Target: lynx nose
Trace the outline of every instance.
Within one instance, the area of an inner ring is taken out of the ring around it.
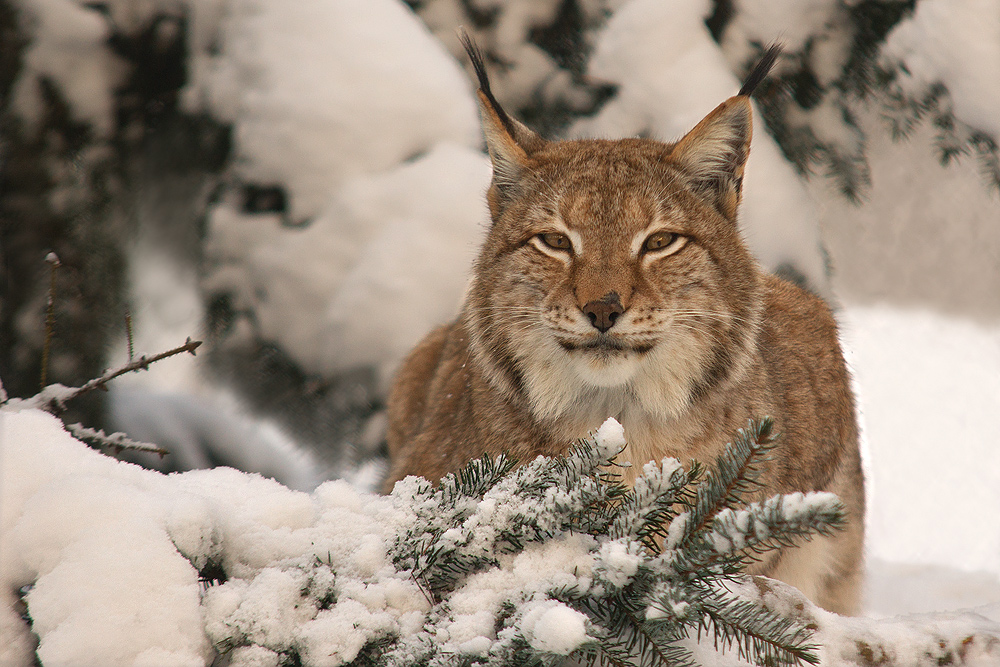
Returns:
[[[602,333],[607,332],[615,323],[620,315],[624,313],[624,309],[621,303],[619,296],[616,292],[611,292],[598,300],[594,300],[590,301],[583,306],[582,311],[589,319],[592,325]]]

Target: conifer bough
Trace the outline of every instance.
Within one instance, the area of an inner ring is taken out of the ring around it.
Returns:
[[[391,565],[372,586],[386,591],[385,580],[420,588],[427,606],[409,613],[408,621],[359,638],[352,650],[336,655],[315,655],[303,638],[290,635],[279,641],[256,625],[243,627],[235,615],[210,634],[218,650],[229,654],[233,665],[254,664],[267,654],[273,664],[336,664],[394,666],[488,665],[493,666],[559,665],[569,656],[587,665],[694,665],[694,658],[681,640],[691,635],[714,637],[716,646],[763,665],[817,662],[804,621],[783,617],[740,592],[743,567],[757,554],[835,530],[845,519],[839,499],[828,493],[790,494],[743,506],[742,499],[756,484],[758,469],[775,442],[770,418],[749,423],[707,471],[697,463],[686,469],[672,458],[647,464],[631,490],[620,483],[614,459],[626,444],[621,426],[611,419],[564,457],[540,457],[519,467],[505,457],[482,457],[436,485],[412,476],[398,483],[390,499],[395,512],[408,515],[387,550]],[[288,565],[303,583],[301,606],[317,610],[317,617],[338,617],[338,571],[331,559],[315,558],[307,565]]]

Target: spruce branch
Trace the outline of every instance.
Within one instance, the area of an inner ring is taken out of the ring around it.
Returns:
[[[696,667],[686,639],[707,632],[723,650],[734,650],[749,660],[769,665],[815,662],[812,632],[801,617],[786,618],[745,592],[732,595],[725,586],[747,581],[740,573],[749,548],[764,550],[834,528],[839,506],[831,494],[790,494],[742,507],[743,494],[754,489],[755,471],[774,438],[770,421],[752,421],[704,477],[696,465],[686,470],[671,458],[645,467],[631,490],[617,476],[615,458],[625,445],[620,425],[612,421],[562,457],[540,457],[518,465],[506,457],[483,456],[436,485],[415,476],[400,481],[386,500],[398,529],[386,542],[387,570],[376,575],[402,581],[424,608],[413,630],[374,628],[351,666],[368,667],[479,665],[486,667],[553,666],[568,658],[603,667]],[[243,612],[216,624],[224,633],[211,638],[216,646],[233,649],[252,646],[263,630]],[[335,612],[339,601],[325,586],[304,585],[296,609],[312,607],[319,613]],[[291,568],[306,581],[330,581],[334,564],[317,558],[275,567]],[[289,641],[262,646],[292,665],[301,663],[304,638],[283,632]],[[566,622],[574,627],[570,646],[549,643],[554,636],[562,640]],[[539,624],[540,614],[554,611],[559,622]],[[470,622],[479,629],[472,649],[468,644]],[[482,604],[470,618],[470,601],[482,598]]]
[[[716,647],[728,650],[735,646],[740,658],[747,660],[758,659],[758,664],[775,665],[793,665],[803,662],[817,664],[818,660],[814,652],[819,647],[806,643],[811,634],[807,628],[793,619],[781,616],[756,604],[746,601],[738,601],[718,594],[705,607],[706,619],[710,620]]]
[[[644,475],[637,479],[632,490],[621,499],[617,509],[617,515],[609,528],[609,534],[613,539],[626,538],[638,540],[652,552],[660,551],[656,540],[666,537],[666,527],[675,515],[677,505],[682,500],[679,496],[697,475],[697,470],[692,474],[685,470],[675,458],[665,458],[657,467],[652,461],[644,466]]]
[[[654,639],[649,628],[633,618],[632,625],[617,635],[608,635],[596,650],[583,659],[591,664],[606,661],[616,666],[639,667],[698,667],[688,649],[674,643],[678,637],[666,642],[661,638]]]
[[[581,602],[602,629],[600,644],[595,648],[582,652],[581,658],[588,664],[637,665],[655,667],[696,666],[689,651],[677,642],[687,636],[682,624],[650,622],[644,619],[643,595],[618,595],[596,603],[592,599]]]
[[[812,492],[807,494],[797,493],[773,496],[761,503],[753,503],[742,509],[724,508],[714,517],[711,530],[707,536],[719,554],[732,550],[759,553],[793,545],[816,534],[827,536],[844,527],[845,515],[843,506],[833,494],[822,492]]]
[[[737,437],[726,448],[724,453],[718,457],[703,483],[698,486],[696,499],[684,526],[682,543],[702,531],[717,513],[724,508],[737,504],[744,495],[759,486],[759,468],[767,459],[768,453],[774,448],[773,421],[769,416],[759,420],[751,420],[746,428],[738,430]]]

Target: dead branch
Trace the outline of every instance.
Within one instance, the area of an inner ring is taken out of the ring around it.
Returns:
[[[78,388],[70,388],[57,384],[47,386],[37,395],[25,401],[32,406],[59,415],[65,408],[65,404],[72,399],[96,389],[107,390],[107,383],[116,378],[131,372],[147,370],[151,364],[187,351],[195,356],[195,350],[201,345],[203,341],[194,341],[188,338],[184,344],[178,347],[150,357],[143,355],[118,368],[106,371],[101,377],[93,379]]]
[[[59,258],[54,252],[49,252],[45,259],[50,266],[50,284],[47,299],[45,327],[45,333],[42,352],[40,386],[43,391],[47,384],[47,375],[55,324],[55,298],[57,270],[61,265]]]
[[[169,454],[168,450],[156,446],[152,444],[140,442],[130,439],[125,433],[119,432],[108,435],[102,430],[88,428],[79,423],[65,425],[66,429],[77,439],[86,441],[99,446],[113,450],[116,454],[124,450],[142,451],[156,454],[162,457]]]

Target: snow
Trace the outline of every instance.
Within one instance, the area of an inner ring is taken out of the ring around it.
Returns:
[[[768,2],[756,2],[745,0],[737,0],[733,3],[734,20],[726,29],[727,42],[734,37],[733,41],[744,42],[756,41],[763,44],[777,37],[789,51],[798,51],[804,48],[810,37],[821,31],[823,24],[828,21],[833,10],[838,9],[838,3],[828,0],[772,0]]]
[[[344,201],[369,230],[381,229],[370,238],[327,306],[323,321],[322,348],[325,361],[319,366],[328,372],[343,370],[348,364],[375,365],[387,381],[398,363],[430,329],[453,318],[458,312],[470,267],[489,224],[484,194],[491,173],[488,161],[482,153],[452,144],[439,144],[421,160],[389,173],[357,181],[344,194]]]
[[[249,182],[286,185],[290,194],[292,219],[299,222],[321,213],[332,185],[351,176],[384,170],[445,140],[471,146],[479,146],[478,118],[469,83],[460,67],[409,9],[394,0],[300,0],[291,4],[280,0],[234,0],[226,5],[220,28],[219,54],[197,53],[189,99],[198,99],[217,117],[234,123],[237,176]]]
[[[490,178],[489,160],[477,150],[447,142],[434,146],[425,156],[382,172],[350,178],[334,190],[322,214],[306,227],[286,227],[273,215],[244,215],[228,204],[217,207],[211,215],[207,251],[215,266],[203,285],[209,291],[235,292],[236,308],[253,307],[262,338],[277,341],[301,365],[327,374],[373,363],[386,380],[399,362],[430,328],[451,319],[458,310],[470,265],[489,221],[484,194]]]
[[[578,587],[586,591],[591,580],[592,560],[587,551],[593,546],[591,538],[580,535],[571,535],[542,544],[530,544],[521,553],[501,558],[501,567],[471,575],[449,598],[452,619],[446,626],[448,637],[445,649],[462,653],[473,653],[484,645],[481,638],[491,638],[495,632],[495,615],[505,600],[520,601],[516,599],[520,594],[529,599],[544,595],[546,589]],[[560,619],[565,620],[565,614],[558,613],[550,620],[542,621],[548,600],[543,599],[527,605],[520,625],[527,637],[541,621],[539,641],[555,646],[560,642],[551,626]],[[563,641],[577,641],[572,636]],[[541,606],[542,611],[531,614]],[[573,629],[571,622],[566,625]]]
[[[869,450],[869,554],[884,561],[945,565],[966,571],[988,571],[1000,578],[1000,514],[984,509],[1000,507],[1000,487],[995,474],[1000,468],[996,421],[1000,405],[1000,328],[919,310],[871,306],[849,306],[842,314],[842,336],[850,353]]]
[[[650,461],[644,464],[642,468],[642,477],[635,480],[635,488],[645,491],[648,489],[654,494],[672,486],[671,482],[674,478],[674,475],[683,470],[683,465],[676,459],[672,457],[665,457],[658,463],[655,461]],[[660,480],[660,484],[651,484],[650,479],[654,475]]]
[[[682,512],[673,519],[668,527],[666,538],[664,542],[665,548],[674,548],[684,536],[690,516],[690,512]]]
[[[609,417],[598,429],[596,434],[597,442],[602,446],[602,450],[611,454],[615,454],[623,450],[626,445],[626,440],[623,427],[616,419]]]
[[[109,31],[99,12],[71,0],[18,0],[14,4],[23,14],[20,18],[27,26],[32,39],[23,56],[23,65],[15,82],[12,94],[13,106],[21,120],[32,129],[42,116],[42,80],[52,81],[64,96],[74,120],[90,124],[99,137],[107,137],[113,128],[112,94],[118,83],[119,68],[107,44]]]
[[[866,565],[867,578],[864,605],[866,615],[874,617],[893,617],[906,614],[920,614],[942,611],[973,610],[989,605],[996,605],[1000,598],[1000,577],[994,572],[960,569],[960,560],[953,564],[919,564],[896,561],[890,562],[869,556]]]
[[[1000,118],[996,112],[1000,99],[1000,19],[1000,0],[965,0],[958,2],[943,0],[924,0],[917,5],[913,16],[897,25],[888,36],[882,52],[883,57],[891,61],[901,61],[906,68],[900,82],[907,91],[922,90],[928,85],[943,82],[948,88],[956,117],[974,128],[991,133],[996,138],[1000,133]]]
[[[412,12],[396,0],[313,0],[295,3],[232,1],[217,15],[206,11],[203,24],[194,26],[193,80],[185,93],[188,106],[234,123],[234,182],[284,186],[290,199],[289,210],[280,214],[243,214],[236,192],[210,210],[207,249],[210,269],[201,287],[210,293],[235,294],[235,307],[254,312],[254,336],[277,343],[303,367],[325,375],[374,364],[385,381],[398,363],[428,329],[449,319],[457,311],[469,266],[488,218],[483,195],[490,174],[488,160],[480,153],[481,135],[471,84],[461,68]],[[222,39],[215,45],[202,34],[216,20]]]
[[[636,573],[641,560],[638,543],[631,541],[619,539],[602,544],[599,553],[597,567],[602,577],[614,586],[621,588],[625,587]]]
[[[174,348],[188,337],[204,340],[205,307],[198,289],[196,267],[182,264],[164,247],[163,242],[144,228],[129,248],[128,280],[133,356],[150,355]],[[158,393],[198,394],[204,387],[196,365],[185,355],[157,362],[140,374],[127,375],[114,384],[114,389],[131,388],[152,389]],[[116,367],[127,364],[129,348],[127,337],[123,335],[112,347],[108,365]]]
[[[352,661],[371,637],[372,633],[388,632],[398,625],[390,614],[379,612],[373,612],[363,603],[351,599],[347,599],[338,603],[333,609],[320,611],[315,618],[306,622],[298,636],[305,647],[303,659],[307,664],[322,665],[337,665]]]
[[[726,584],[729,593],[738,599],[759,603],[785,616],[791,616],[815,626],[815,640],[820,665],[836,667],[869,664],[927,666],[953,664],[986,667],[997,664],[997,648],[1000,644],[1000,604],[959,612],[942,612],[883,619],[839,616],[810,606],[800,592],[780,582],[771,580],[757,580],[752,582]],[[710,637],[693,646],[696,661],[704,667],[742,667],[750,663],[737,659],[733,653],[717,654]]]
[[[404,483],[394,498],[361,493],[343,481],[326,482],[310,494],[293,491],[262,477],[221,467],[167,476],[101,455],[70,437],[55,417],[22,404],[9,404],[1,411],[0,498],[4,547],[0,553],[0,590],[5,591],[3,627],[10,630],[23,657],[31,643],[15,613],[10,593],[29,585],[25,598],[39,642],[36,652],[45,665],[102,664],[207,664],[214,648],[257,647],[236,652],[237,664],[264,664],[293,645],[307,665],[335,665],[352,660],[369,640],[382,634],[415,636],[424,631],[430,603],[412,573],[397,571],[387,555],[392,538],[413,521]],[[437,625],[449,652],[481,654],[497,641],[496,618],[506,601],[544,603],[548,589],[591,586],[594,539],[577,534],[537,545],[502,559],[500,566],[469,577],[449,599],[448,616]],[[544,650],[565,655],[587,640],[583,616],[567,609],[529,604],[520,620],[521,632]],[[205,587],[198,572],[221,564],[229,579]],[[480,507],[489,517],[512,502],[500,490]],[[628,569],[628,555],[611,549],[608,561]]]
[[[823,644],[820,653],[822,664],[844,664],[859,653],[859,646],[868,646],[874,660],[890,664],[908,665],[931,664],[949,664],[948,653],[960,656],[963,664],[986,667],[996,664],[997,656],[994,648],[997,637],[968,641],[973,632],[996,633],[996,624],[974,613],[939,613],[924,617],[888,619],[868,627],[858,619],[820,614],[820,628],[816,636],[818,642]]]
[[[53,416],[31,409],[2,411],[2,532],[4,539],[0,569],[4,592],[34,583],[26,597],[39,640],[38,653],[44,664],[151,664],[166,658],[169,664],[204,664],[211,654],[210,641],[236,636],[277,647],[294,635],[310,655],[348,655],[361,647],[351,633],[329,635],[328,630],[346,624],[361,627],[362,645],[373,631],[396,627],[408,613],[425,609],[426,599],[411,580],[358,583],[386,569],[384,532],[394,526],[387,499],[360,495],[345,482],[328,482],[311,495],[292,491],[272,481],[226,468],[166,476],[105,457],[73,440]],[[209,587],[202,598],[197,568],[217,559],[232,577],[225,583]],[[304,587],[320,598],[324,589],[334,590],[344,606],[326,614],[300,602]],[[339,577],[319,581],[294,564],[330,559]],[[4,612],[10,616],[12,602],[5,599]],[[8,617],[4,627],[17,627]]]
[[[199,585],[196,571],[174,546],[158,514],[168,509],[156,501],[156,474],[109,459],[73,440],[53,416],[30,409],[19,412],[0,412],[2,496],[0,504],[0,530],[4,537],[4,548],[0,553],[0,578],[6,595],[27,584],[34,584],[25,598],[32,612],[33,630],[42,638],[36,653],[45,665],[148,663],[169,655],[171,664],[204,665],[210,649],[201,627]],[[4,600],[4,614],[11,615],[11,601]]]
[[[112,385],[108,398],[108,416],[115,426],[140,442],[156,443],[170,453],[162,461],[171,469],[187,470],[211,467],[219,463],[273,477],[289,488],[300,490],[312,490],[323,481],[323,465],[312,452],[301,447],[274,422],[251,413],[242,406],[230,390],[203,385],[195,392],[169,391],[169,385],[162,389],[156,386],[154,379],[138,382],[130,380]],[[137,457],[133,460],[156,468],[158,462],[154,457]],[[370,482],[367,488],[373,488],[376,482]]]
[[[802,517],[818,508],[829,506],[838,502],[836,495],[826,492],[814,492],[804,493],[796,492],[785,496],[781,506],[782,513],[785,520],[791,522],[798,521]],[[738,524],[742,531],[747,528]]]
[[[559,655],[568,655],[591,639],[586,632],[587,616],[557,601],[548,600],[529,607],[524,616],[523,625],[532,647],[538,650]]]
[[[465,54],[456,34],[456,28],[462,26],[490,56],[486,66],[491,68],[491,82],[497,97],[508,110],[530,106],[541,98],[544,104],[562,106],[583,111],[593,104],[593,94],[573,79],[569,72],[559,67],[552,55],[535,43],[535,31],[551,26],[566,6],[559,0],[492,0],[470,4],[448,0],[431,0],[419,4],[419,16],[458,59],[465,60]],[[578,21],[584,26],[599,25],[607,12],[620,4],[622,0],[589,0],[575,3],[573,21]],[[484,27],[476,18],[488,15],[490,25]],[[495,60],[495,68],[489,60]]]

